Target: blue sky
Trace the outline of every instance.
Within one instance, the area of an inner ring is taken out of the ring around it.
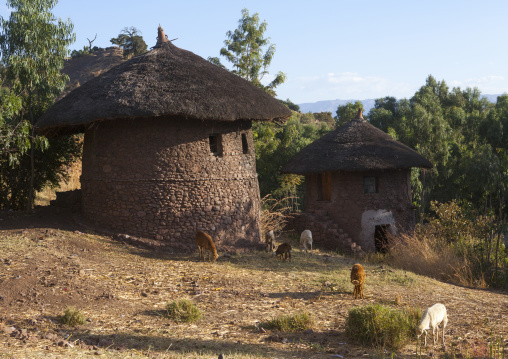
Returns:
[[[161,25],[170,39],[179,38],[173,44],[203,57],[218,56],[228,30],[235,30],[244,7],[269,23],[266,34],[276,46],[276,53],[269,70],[272,75],[280,71],[287,73],[287,81],[277,88],[277,97],[299,103],[338,99],[364,99],[391,96],[408,99],[423,85],[429,73],[453,87],[478,87],[483,94],[500,94],[508,91],[508,0],[492,1],[447,0],[403,1],[343,1],[219,0],[215,1],[183,0],[174,1],[136,0],[60,0],[52,12],[63,19],[70,18],[74,25],[77,41],[71,48],[80,49],[98,34],[94,45],[101,47],[111,46],[110,39],[117,36],[124,27],[133,26],[140,30],[149,47],[155,44],[157,25]],[[0,15],[9,16],[6,7],[2,4]]]

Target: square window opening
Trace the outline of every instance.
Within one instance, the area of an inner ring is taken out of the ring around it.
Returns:
[[[368,176],[364,177],[364,192],[365,194],[372,193],[378,193],[378,182],[377,177],[366,177]]]
[[[209,143],[210,151],[216,156],[221,156],[222,154],[222,147],[221,136],[218,134],[213,134],[209,135]]]

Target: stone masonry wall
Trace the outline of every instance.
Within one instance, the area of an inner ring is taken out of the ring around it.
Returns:
[[[362,230],[362,214],[371,212],[376,213],[380,212],[387,213],[394,219],[397,233],[401,231],[406,232],[413,230],[415,219],[410,190],[410,170],[388,170],[384,171],[346,172],[332,172],[331,201],[318,201],[318,175],[306,176],[306,212],[311,213],[324,212],[359,245],[366,250],[371,252],[374,248],[374,237],[368,238],[361,236]],[[364,193],[364,176],[378,177],[378,193]]]
[[[211,234],[218,246],[250,247],[260,242],[259,222],[260,202],[259,189],[255,165],[255,155],[250,121],[217,122],[172,118],[160,119],[112,120],[97,123],[85,133],[83,160],[82,189],[83,213],[87,218],[120,232],[164,241],[174,248],[183,249],[195,249],[195,231],[203,230]],[[209,135],[216,136],[221,154],[211,153]],[[242,145],[242,133],[245,137]]]

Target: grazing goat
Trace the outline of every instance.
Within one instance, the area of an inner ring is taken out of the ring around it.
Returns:
[[[196,235],[196,243],[198,247],[199,251],[199,255],[205,262],[205,254],[208,254],[208,258],[211,259],[210,253],[211,254],[213,255],[213,263],[218,258],[218,254],[217,253],[216,248],[210,235],[202,231],[198,231]]]
[[[301,233],[300,242],[300,247],[305,250],[306,254],[307,252],[307,245],[310,245],[310,251],[312,255],[312,245],[313,243],[312,234],[310,230],[305,230]]]
[[[359,295],[360,299],[364,299],[363,289],[363,285],[365,282],[365,273],[364,269],[362,265],[357,263],[352,267],[351,274],[351,283],[355,286],[353,295],[355,300]]]
[[[444,335],[446,326],[448,321],[446,308],[442,303],[437,303],[432,306],[426,309],[424,312],[421,320],[415,331],[418,338],[424,333],[425,333],[424,345],[426,346],[427,330],[432,328],[433,334],[434,346],[436,343],[436,339],[439,340],[438,334],[439,330],[439,324],[443,323],[442,334],[443,345],[445,345],[445,340]]]
[[[284,261],[289,258],[289,261],[291,261],[291,253],[292,249],[291,245],[287,243],[282,243],[284,244],[279,245],[274,254],[276,256],[280,256],[281,260]]]
[[[269,230],[271,231],[266,232],[265,237],[266,252],[272,252],[275,248],[275,238],[273,230]]]

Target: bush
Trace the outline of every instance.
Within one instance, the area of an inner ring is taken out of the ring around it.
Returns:
[[[277,233],[282,231],[288,223],[290,208],[287,204],[288,201],[292,200],[292,198],[275,199],[271,195],[267,195],[261,199],[260,227],[262,228],[263,234],[271,230]]]
[[[460,204],[454,201],[443,204],[431,202],[431,209],[435,212],[435,216],[426,218],[426,223],[417,225],[414,236],[403,236],[392,243],[389,254],[386,258],[390,265],[441,280],[467,286],[484,288],[488,286],[508,287],[508,253],[501,238],[502,225],[496,223],[492,215],[482,215],[470,208],[467,202]],[[497,232],[499,236],[492,235]]]
[[[360,344],[377,346],[385,348],[387,347],[393,350],[397,350],[401,348],[409,341],[415,337],[415,328],[421,319],[422,313],[420,310],[411,308],[399,311],[391,308],[380,305],[370,305],[360,308],[352,308],[349,312],[345,329],[346,333],[351,339],[356,341]]]
[[[190,323],[199,320],[201,317],[201,312],[190,300],[182,299],[177,301],[173,301],[166,306],[167,316],[178,322],[185,322]]]
[[[313,324],[313,320],[307,312],[303,312],[290,316],[281,316],[273,319],[267,322],[261,324],[261,327],[268,329],[274,329],[283,332],[294,332],[303,331],[311,328]]]
[[[62,323],[73,327],[78,325],[82,325],[85,323],[85,319],[84,315],[80,310],[69,307],[67,308],[66,308],[63,315],[60,319],[61,324]]]
[[[468,267],[465,258],[457,255],[453,249],[442,238],[429,235],[421,232],[413,236],[402,236],[391,245],[389,253],[385,259],[386,263],[392,266],[443,281],[449,281],[463,285],[471,285],[466,275]]]

